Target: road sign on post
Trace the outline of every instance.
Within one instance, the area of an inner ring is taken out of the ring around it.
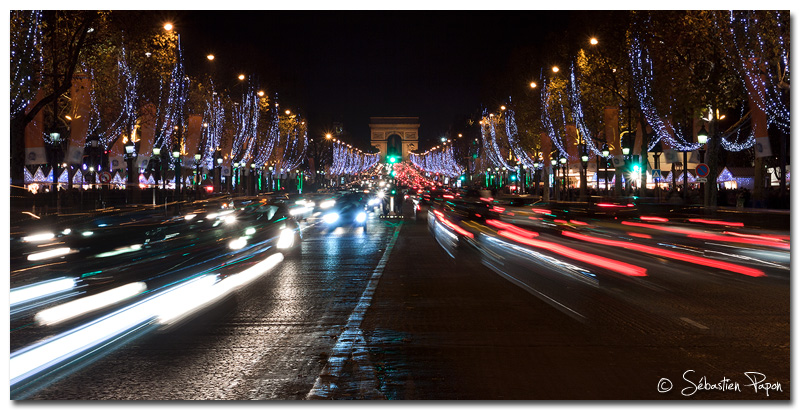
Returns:
[[[696,166],[695,170],[698,178],[699,177],[704,178],[708,176],[710,171],[710,170],[707,164],[704,163],[700,163]]]
[[[653,169],[651,172],[653,180],[654,180],[658,181],[662,179],[662,174],[660,169]]]

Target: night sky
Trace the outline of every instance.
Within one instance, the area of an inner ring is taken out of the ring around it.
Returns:
[[[334,121],[342,122],[353,143],[363,149],[369,146],[369,116],[419,116],[421,121],[420,136],[422,148],[428,147],[444,133],[455,119],[476,113],[485,102],[486,90],[505,72],[512,55],[522,49],[538,49],[557,32],[565,29],[570,12],[544,11],[371,11],[184,11],[155,11],[157,18],[173,21],[182,38],[188,71],[193,74],[210,68],[205,56],[210,53],[216,55],[214,72],[218,79],[229,79],[228,85],[235,85],[240,72],[257,75],[261,84],[270,93],[278,91],[281,108],[297,109],[309,120],[311,137],[322,135]],[[539,74],[531,73],[531,80]]]

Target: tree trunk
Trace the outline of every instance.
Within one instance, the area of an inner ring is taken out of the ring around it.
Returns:
[[[754,206],[759,207],[763,204],[765,197],[766,177],[765,173],[764,158],[756,156],[754,162],[754,179],[753,194],[752,198]]]
[[[25,113],[21,113],[11,118],[10,125],[11,140],[10,165],[10,175],[12,187],[24,187],[25,146],[25,130],[26,122],[24,121]]]

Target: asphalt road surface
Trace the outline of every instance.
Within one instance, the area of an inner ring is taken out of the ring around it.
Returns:
[[[329,230],[315,217],[304,223],[302,248],[260,278],[179,328],[157,329],[121,339],[89,357],[70,364],[30,387],[12,393],[12,399],[59,400],[172,400],[435,399],[789,399],[789,274],[756,278],[733,275],[703,275],[702,270],[668,271],[657,257],[642,256],[640,261],[656,279],[648,287],[617,282],[604,294],[578,289],[555,302],[519,280],[522,275],[538,268],[501,268],[484,254],[467,249],[446,250],[432,235],[424,214],[418,219],[369,219],[367,233],[360,228]],[[570,299],[577,316],[558,306]]]

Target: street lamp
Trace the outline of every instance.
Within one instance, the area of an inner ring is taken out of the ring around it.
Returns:
[[[172,156],[175,162],[175,191],[176,195],[181,195],[181,172],[180,155],[180,151],[178,145],[173,148]]]
[[[254,195],[257,193],[256,174],[256,164],[251,162],[250,167],[251,167],[250,174],[252,189],[251,193]]]
[[[697,141],[701,145],[699,149],[700,163],[704,163],[705,145],[708,140],[708,133],[705,127],[703,123],[697,135]],[[705,183],[701,182],[700,186],[703,193],[704,202],[704,206],[708,206],[708,197],[706,194]]]
[[[202,155],[198,153],[194,155],[195,161],[195,171],[194,186],[193,188],[195,192],[195,199],[199,199],[198,195],[200,194],[196,191],[198,191],[200,183],[200,171],[199,171]]]
[[[607,144],[604,144],[603,147],[602,151],[602,155],[604,159],[605,164],[604,165],[604,176],[605,182],[604,187],[607,195],[608,191],[608,158],[610,153],[609,148]]]
[[[555,200],[558,201],[560,198],[558,175],[559,168],[558,165],[558,160],[553,152],[553,156],[550,162],[552,167],[553,179],[553,188],[555,196]]]
[[[273,189],[273,166],[270,165],[268,168],[269,174],[268,179],[269,187],[268,191],[272,191]]]
[[[135,185],[134,178],[133,160],[136,156],[135,149],[135,144],[132,138],[130,138],[125,146],[127,166],[128,170],[128,180],[126,186],[128,193],[126,196],[130,199],[132,199],[131,191]]]
[[[216,192],[222,192],[221,178],[223,158],[222,158],[220,150],[216,150],[216,157],[217,155],[216,162],[217,166],[215,171]]]
[[[705,124],[703,124],[697,136],[697,141],[700,145],[701,143],[700,156],[700,162],[704,162],[704,154],[705,150],[704,147],[708,140],[708,132],[706,131]]]
[[[158,171],[156,175],[156,187],[153,188],[154,194],[154,199],[155,197],[155,191],[158,184],[158,180],[161,179],[163,171],[163,162],[160,156],[161,154],[161,148],[159,147],[154,147],[152,150],[153,158],[158,160],[159,164],[158,168],[153,169]]]

